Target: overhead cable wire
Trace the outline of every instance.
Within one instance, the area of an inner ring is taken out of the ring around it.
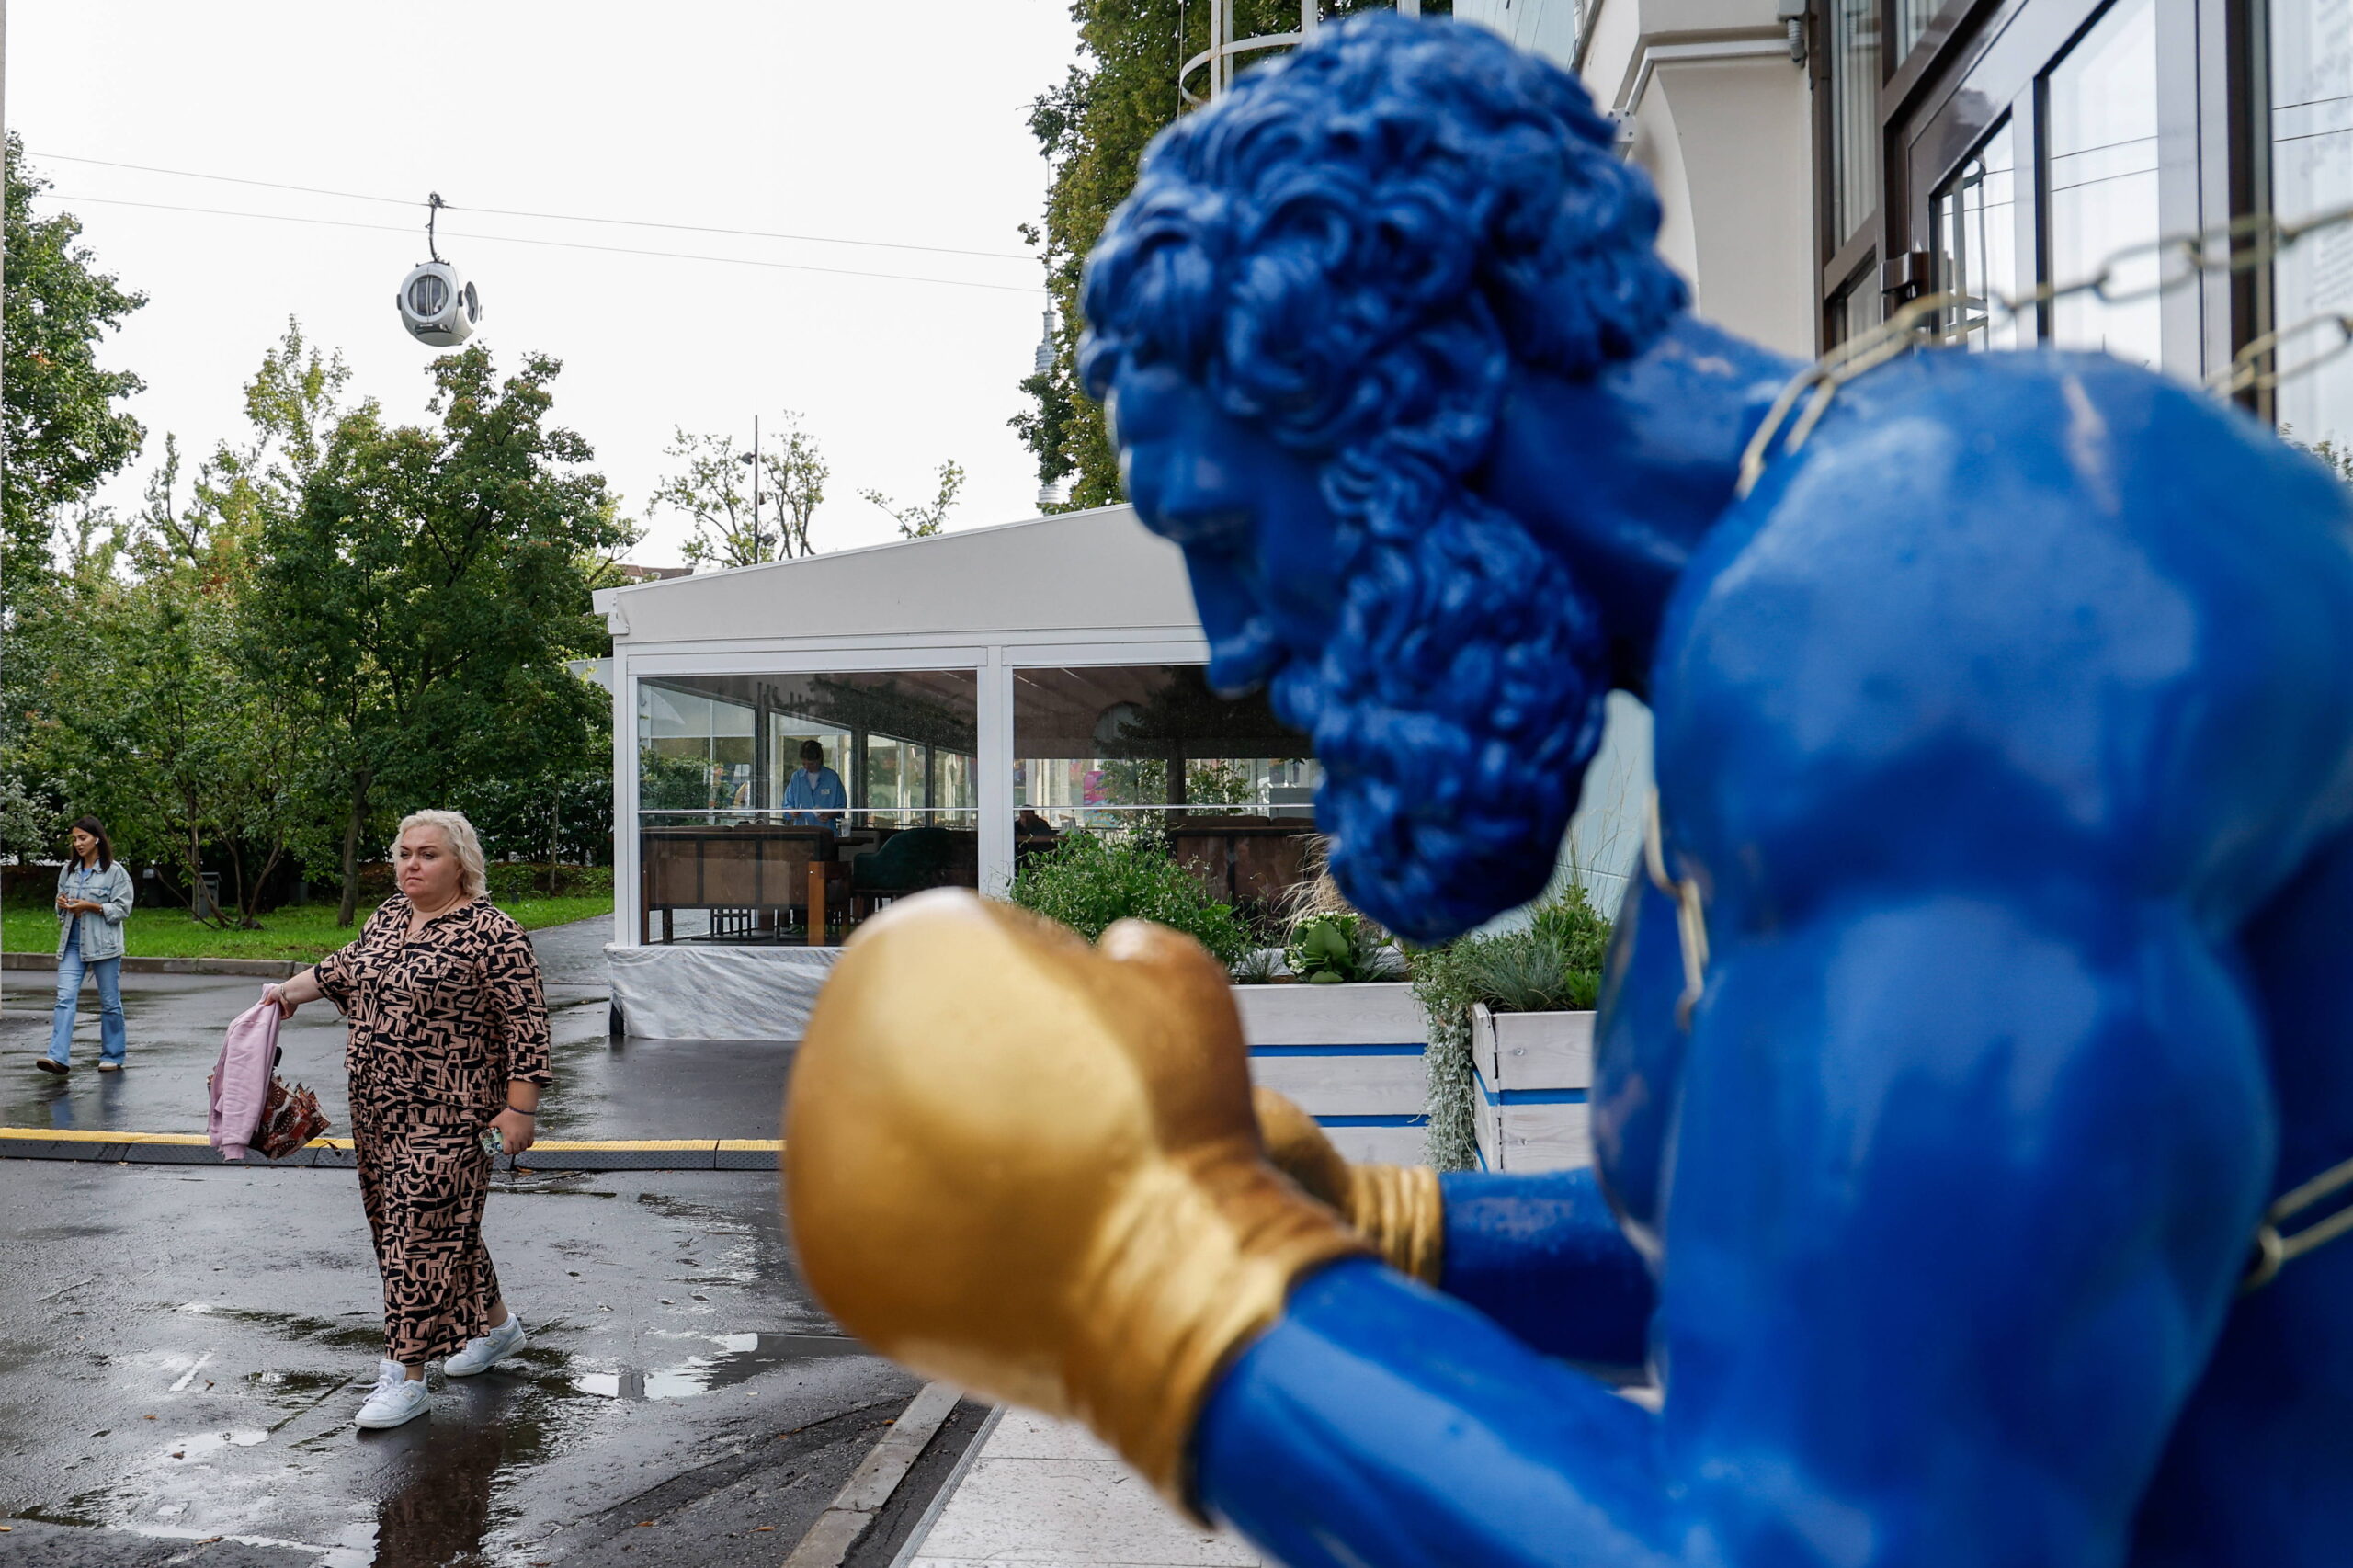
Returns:
[[[1018,293],[1034,297],[1043,292],[1042,286],[1021,286],[946,278],[895,274],[753,258],[673,252],[558,240],[468,232],[444,236],[476,242],[562,248],[642,257],[694,261],[846,277],[900,281]],[[109,205],[148,210],[409,234],[415,233],[411,226],[149,202],[121,199],[44,192],[41,199],[68,203]]]
[[[638,227],[740,237],[913,251],[974,257],[1035,262],[1035,256],[944,246],[670,222],[656,221],[470,207],[456,203],[445,203],[446,210],[542,221]],[[28,160],[71,163],[406,207],[424,205],[419,200],[129,163],[28,151],[24,155]]]

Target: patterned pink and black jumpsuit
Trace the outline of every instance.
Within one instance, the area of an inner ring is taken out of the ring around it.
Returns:
[[[479,1141],[489,1121],[505,1107],[509,1080],[551,1084],[549,1025],[536,955],[521,926],[483,897],[432,918],[412,942],[409,902],[397,892],[376,910],[355,940],[316,965],[317,984],[347,1017],[349,1101],[362,1197],[383,1282],[388,1358],[411,1365],[450,1355],[489,1331],[488,1310],[501,1290],[482,1232],[492,1160]]]

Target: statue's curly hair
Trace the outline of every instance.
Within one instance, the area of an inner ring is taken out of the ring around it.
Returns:
[[[1100,399],[1119,361],[1172,362],[1239,416],[1296,449],[1328,455],[1393,434],[1422,459],[1458,473],[1483,453],[1506,369],[1512,359],[1574,377],[1642,352],[1688,302],[1686,285],[1654,253],[1660,208],[1645,176],[1613,155],[1611,126],[1574,77],[1473,25],[1415,21],[1383,11],[1330,25],[1311,46],[1245,75],[1219,102],[1164,130],[1086,265],[1080,369],[1089,392]]]
[[[1643,352],[1688,302],[1683,282],[1654,255],[1659,208],[1644,177],[1612,156],[1610,130],[1574,79],[1479,28],[1376,13],[1327,28],[1314,43],[1249,74],[1217,103],[1164,131],[1088,263],[1081,373],[1099,399],[1122,362],[1171,364],[1230,414],[1317,463],[1347,586],[1337,631],[1321,651],[1297,651],[1272,680],[1277,712],[1309,733],[1328,776],[1317,800],[1335,877],[1360,907],[1410,938],[1438,940],[1540,892],[1599,732],[1607,685],[1597,607],[1553,553],[1465,482],[1487,450],[1513,361],[1575,377]]]

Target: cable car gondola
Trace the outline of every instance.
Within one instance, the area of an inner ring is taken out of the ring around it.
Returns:
[[[434,347],[452,347],[465,342],[473,333],[483,313],[477,289],[451,264],[439,258],[434,230],[438,213],[445,204],[437,192],[429,196],[428,228],[428,261],[416,265],[403,280],[395,299],[404,327],[416,340]]]

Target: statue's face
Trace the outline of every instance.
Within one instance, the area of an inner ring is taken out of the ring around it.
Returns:
[[[1222,410],[1212,397],[1168,368],[1123,365],[1110,378],[1108,405],[1128,494],[1146,526],[1182,547],[1211,653],[1210,684],[1229,695],[1267,684],[1276,713],[1311,734],[1325,776],[1317,796],[1318,825],[1336,841],[1330,867],[1349,899],[1393,930],[1421,942],[1444,939],[1541,891],[1595,739],[1607,680],[1597,668],[1597,616],[1565,570],[1514,519],[1462,493],[1429,496],[1430,512],[1379,539],[1339,518],[1324,494],[1324,470]]]
[[[1211,398],[1171,368],[1128,366],[1114,378],[1108,404],[1126,492],[1146,527],[1182,548],[1211,656],[1208,677],[1215,689],[1234,695],[1262,685],[1290,659],[1315,659],[1335,630],[1345,591],[1333,518],[1322,497],[1315,467],[1218,408]]]

